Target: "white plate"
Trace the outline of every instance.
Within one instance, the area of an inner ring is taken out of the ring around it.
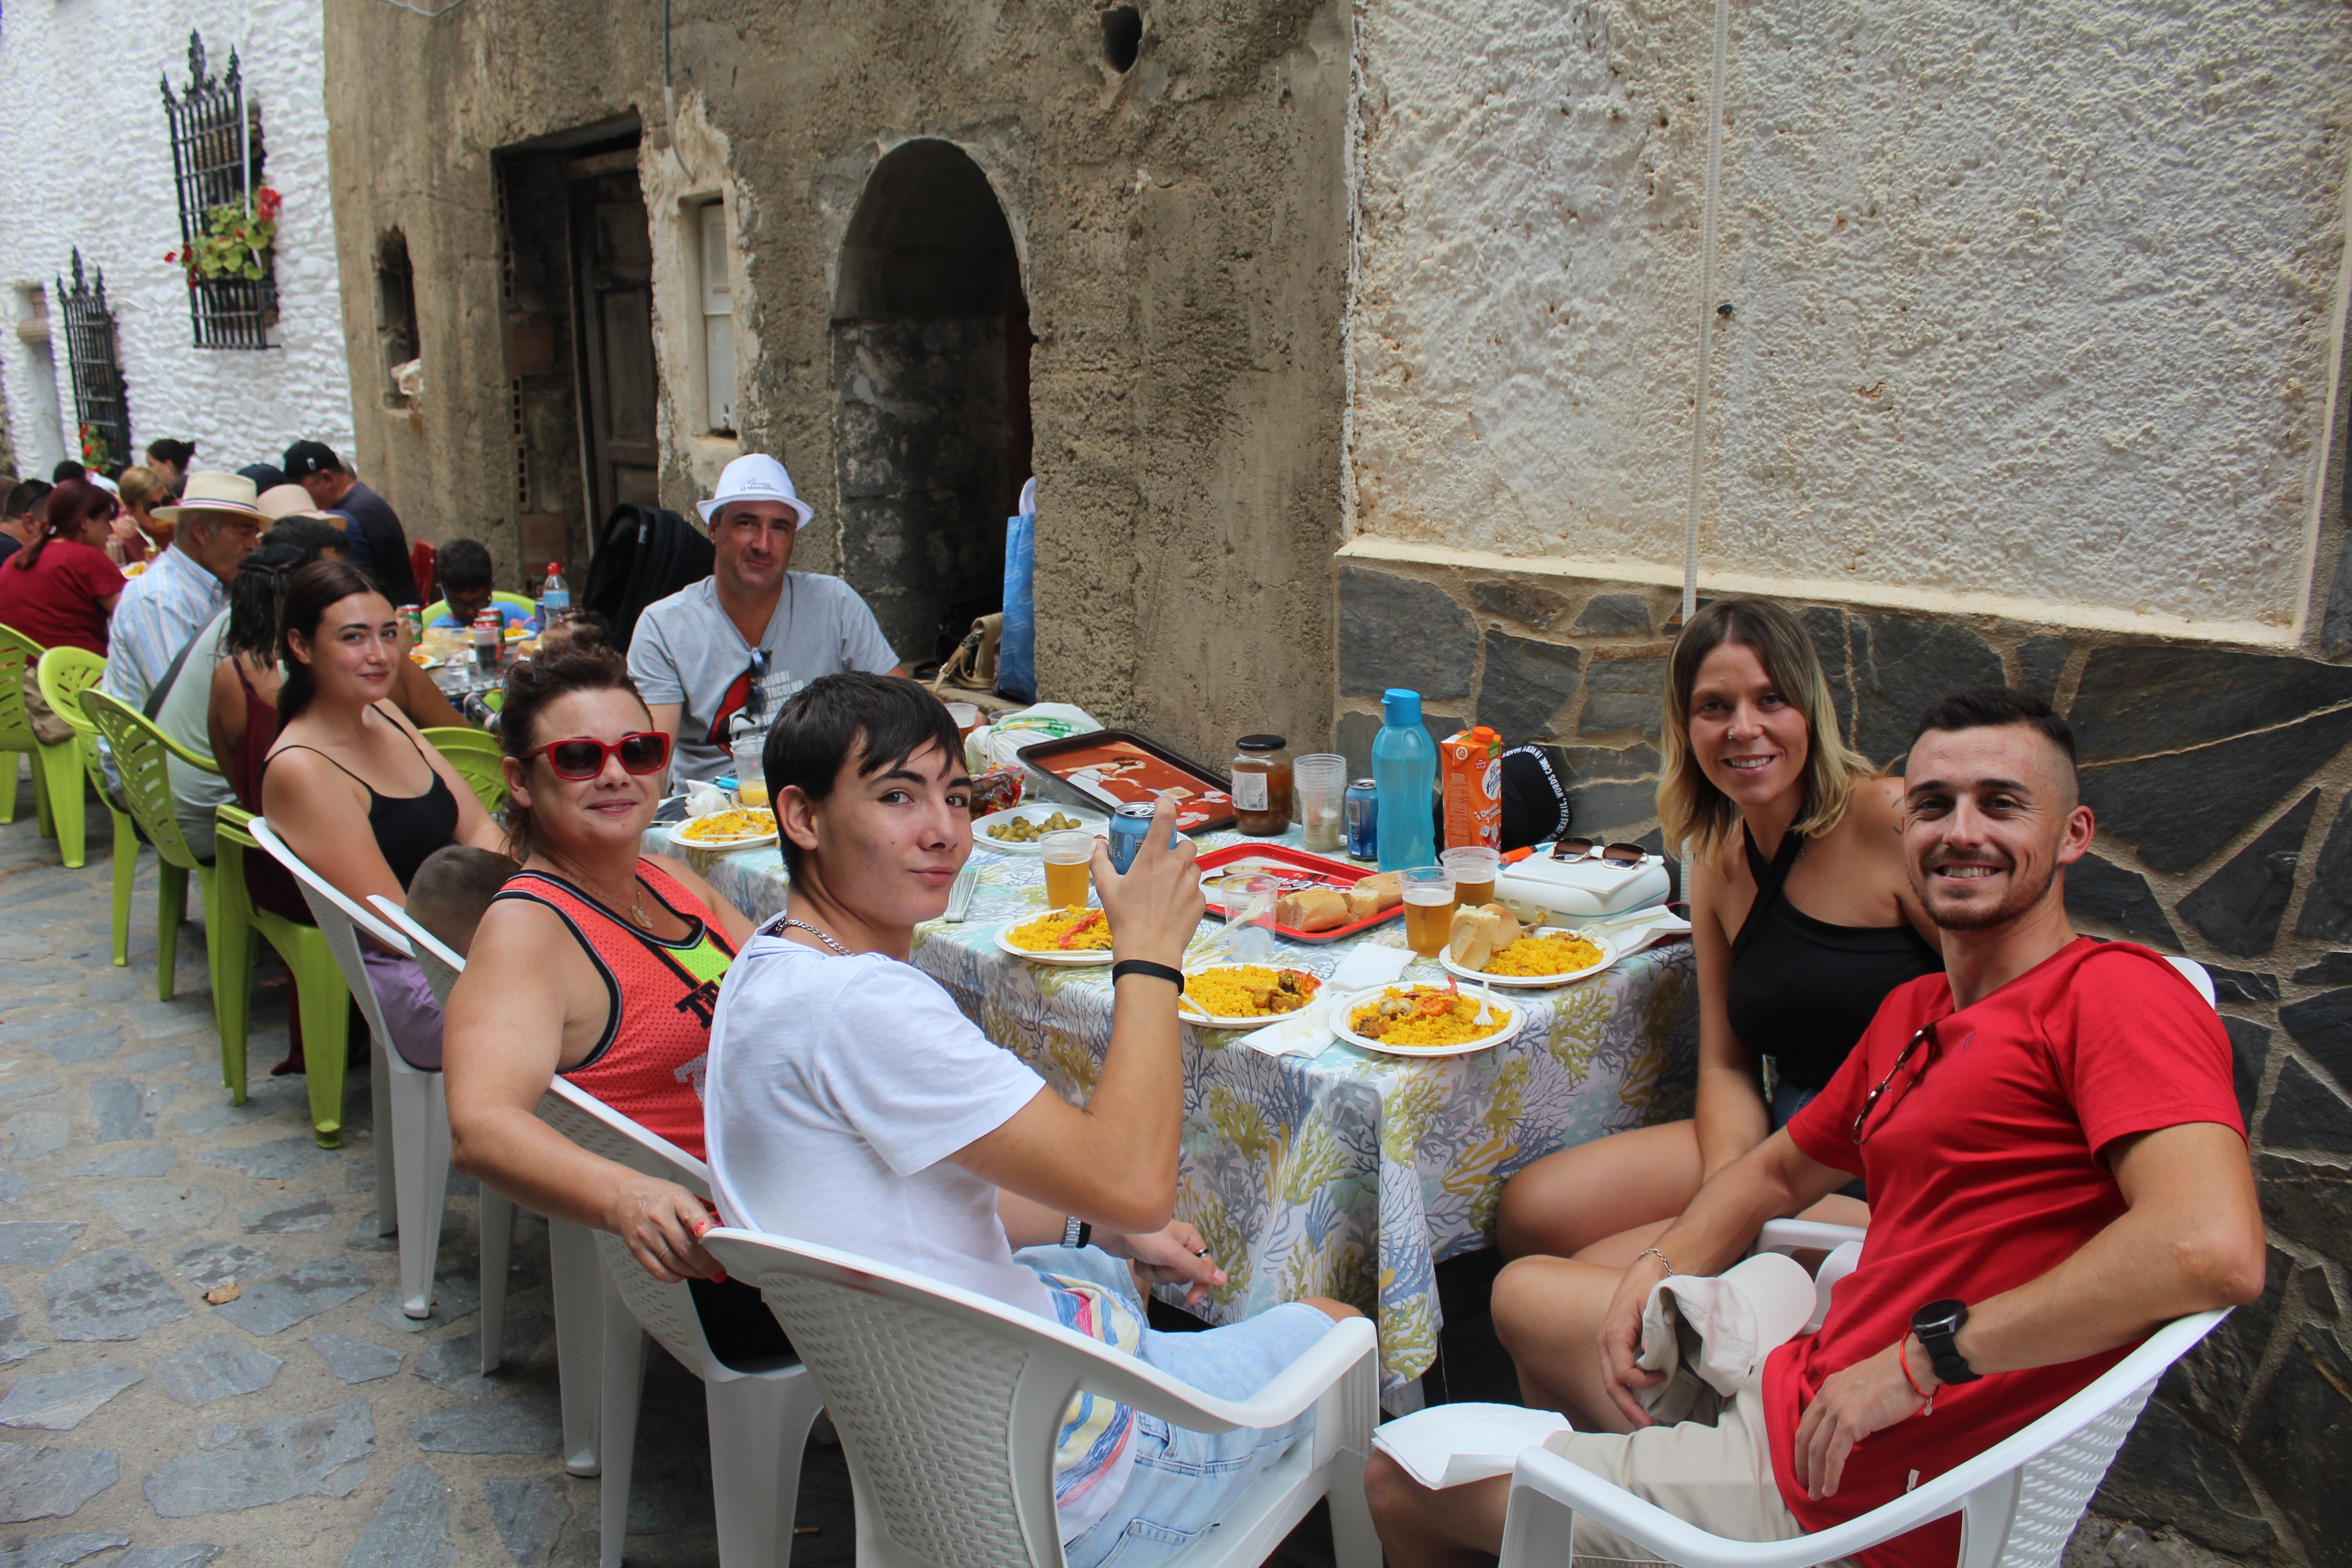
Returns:
[[[1499,1000],[1492,1004],[1494,1009],[1508,1016],[1497,1033],[1462,1045],[1419,1047],[1391,1046],[1356,1033],[1349,1024],[1355,1009],[1401,986],[1393,983],[1354,993],[1336,1003],[1331,1016],[1332,1029],[1339,1038],[1364,1049],[1405,1058],[1422,1058],[1467,1054],[1498,1046],[1514,1037],[1525,1020],[1525,1009],[1518,1005]]]
[[[1007,921],[995,931],[993,941],[1000,950],[1022,960],[1048,966],[1078,967],[1109,964],[1115,954],[1108,949],[1047,952],[1022,948],[1007,941],[1007,933],[1012,928],[1037,918],[1035,913],[1024,913]]]
[[[729,852],[776,844],[779,835],[772,829],[764,834],[720,839],[691,837],[682,831],[694,823],[709,819],[707,816],[688,818],[684,822],[670,826],[668,830],[673,845],[681,849]]]
[[[1003,854],[1033,858],[1043,856],[1041,842],[1009,842],[989,837],[987,830],[990,826],[1006,825],[1017,820],[1041,822],[1056,814],[1076,820],[1080,826],[1070,831],[1085,831],[1097,835],[1107,834],[1109,821],[1106,816],[1079,807],[1041,802],[1022,804],[976,819],[972,825],[974,847]]]
[[[1191,1001],[1189,994],[1179,999],[1179,1020],[1200,1026],[1231,1030],[1250,1030],[1299,1016],[1307,1008],[1263,1016],[1230,1016],[1210,1015],[1198,1009]],[[1266,968],[1277,970],[1294,965],[1260,964],[1251,965],[1220,963],[1185,969],[1187,978],[1217,971],[1243,968]],[[1328,994],[1328,983],[1319,988],[1314,1000],[1319,1000]]]
[[[1534,935],[1578,936],[1601,949],[1601,961],[1582,969],[1558,974],[1532,976],[1510,976],[1485,973],[1456,963],[1450,956],[1450,951],[1439,958],[1444,968],[1456,976],[1502,988],[1544,988],[1565,984],[1603,971],[1622,956],[1613,943],[1604,937],[1558,926],[1538,927]]]

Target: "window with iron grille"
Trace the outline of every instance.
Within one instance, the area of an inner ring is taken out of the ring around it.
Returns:
[[[85,281],[83,264],[77,247],[72,253],[70,288],[60,279],[57,285],[70,372],[82,461],[93,470],[104,472],[133,459],[126,390],[119,362],[115,320],[106,300],[102,268],[97,269],[93,280]]]
[[[211,75],[200,35],[192,30],[188,53],[189,82],[177,95],[165,77],[161,87],[172,142],[183,249],[173,255],[188,267],[194,344],[199,348],[266,349],[278,318],[273,247],[264,239],[232,266],[220,266],[219,258],[231,242],[274,233],[277,197],[263,183],[264,146],[259,106],[245,98],[238,58],[233,49],[225,75]],[[195,259],[201,255],[220,270],[206,276]]]

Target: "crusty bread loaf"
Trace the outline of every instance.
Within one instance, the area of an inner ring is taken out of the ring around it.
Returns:
[[[1483,910],[1496,917],[1496,928],[1494,940],[1494,950],[1499,952],[1525,933],[1514,912],[1499,902],[1491,902],[1482,907]]]
[[[1474,970],[1483,969],[1493,954],[1497,923],[1491,912],[1483,909],[1456,909],[1451,926],[1448,953],[1456,965]]]
[[[1400,906],[1402,901],[1401,881],[1397,874],[1391,871],[1371,875],[1361,879],[1352,886],[1347,894],[1351,920],[1365,920]]]
[[[1283,896],[1276,904],[1276,925],[1296,931],[1313,931],[1330,930],[1351,922],[1349,900],[1339,891],[1328,888],[1313,888]]]

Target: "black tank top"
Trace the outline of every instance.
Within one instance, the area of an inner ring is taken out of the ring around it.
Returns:
[[[1747,860],[1758,887],[1757,898],[1734,942],[1727,1000],[1728,1023],[1741,1042],[1753,1052],[1774,1058],[1780,1080],[1811,1090],[1825,1086],[1865,1030],[1885,995],[1900,984],[1944,970],[1942,955],[1906,923],[1883,928],[1838,926],[1814,919],[1788,903],[1783,886],[1806,841],[1793,831],[1784,835],[1778,856],[1769,863],[1743,827]]]
[[[361,784],[370,795],[369,824],[382,857],[403,889],[407,889],[424,860],[435,851],[453,842],[459,817],[457,802],[413,736],[409,737],[432,777],[427,790],[417,795],[404,797],[384,796],[325,752],[294,743],[282,748],[280,752],[297,749],[313,751]],[[410,734],[404,726],[394,724],[404,736]]]

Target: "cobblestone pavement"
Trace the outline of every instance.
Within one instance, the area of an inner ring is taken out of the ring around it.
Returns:
[[[195,889],[170,1004],[156,1001],[154,859],[142,855],[127,969],[110,963],[108,815],[95,805],[86,868],[68,871],[36,829],[27,783],[13,825],[0,827],[0,1568],[193,1568],[193,1564],[342,1564],[346,1568],[521,1568],[595,1562],[598,1482],[562,1474],[544,1227],[526,1215],[517,1238],[505,1369],[478,1376],[478,1197],[469,1179],[452,1177],[434,1318],[413,1324],[396,1309],[394,1241],[376,1236],[373,1149],[366,1069],[353,1067],[345,1147],[320,1151],[309,1137],[304,1079],[268,1076],[286,1050],[283,970],[257,970],[248,1103],[233,1109],[223,1088]],[[628,1561],[678,1568],[715,1563],[700,1385],[654,1347],[639,1436]],[[846,1477],[836,1447],[811,1444],[795,1564],[852,1560]],[[233,1279],[241,1294],[216,1307],[204,1294]]]

